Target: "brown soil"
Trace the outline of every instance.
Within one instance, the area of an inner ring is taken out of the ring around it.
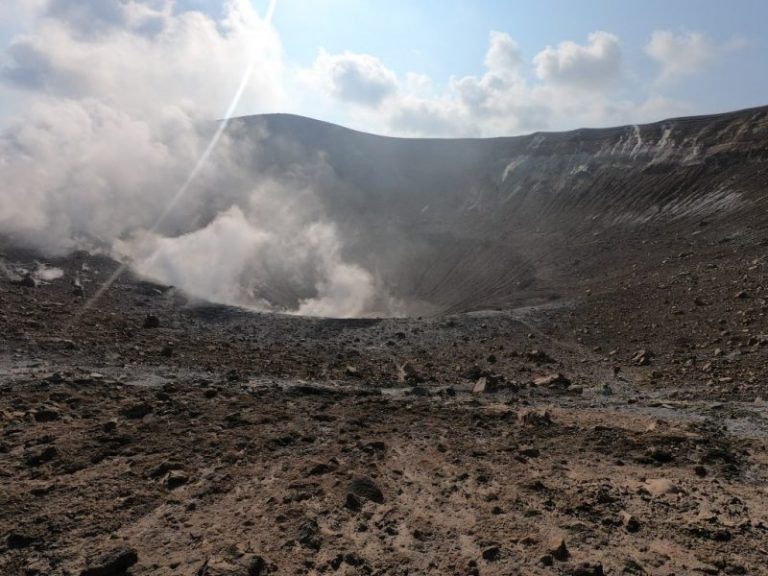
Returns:
[[[615,266],[602,280],[587,280],[548,304],[510,311],[485,311],[420,319],[325,320],[250,313],[220,306],[192,305],[177,291],[124,275],[92,308],[82,306],[117,265],[107,259],[80,254],[49,263],[63,268],[65,277],[32,287],[22,285],[14,271],[33,268],[33,254],[9,250],[3,258],[8,275],[0,284],[0,574],[121,574],[145,575],[302,574],[570,574],[768,574],[768,409],[765,386],[768,353],[765,249],[759,237],[737,245],[704,239],[691,250],[671,241],[648,248],[648,259]],[[85,296],[72,294],[70,279],[80,270]]]

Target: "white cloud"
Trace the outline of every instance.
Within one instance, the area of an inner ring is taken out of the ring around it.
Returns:
[[[661,65],[660,79],[665,80],[699,73],[714,59],[718,51],[718,47],[700,32],[686,32],[679,34],[666,30],[658,30],[653,32],[650,40],[645,48],[646,53]]]
[[[587,44],[581,45],[568,41],[560,43],[556,48],[549,47],[538,53],[532,61],[535,80],[528,80],[524,63],[517,44],[508,34],[493,32],[489,35],[483,74],[451,78],[446,88],[440,90],[427,76],[410,74],[404,83],[381,62],[371,56],[354,55],[354,60],[374,62],[379,75],[387,79],[387,97],[366,99],[366,106],[358,108],[353,117],[365,129],[406,136],[470,137],[494,135],[510,135],[539,130],[565,129],[589,126],[597,127],[657,119],[686,109],[682,103],[654,94],[629,98],[621,97],[622,79],[626,81],[621,50],[617,36],[606,32],[596,32],[589,35]],[[347,53],[336,56],[322,53],[310,71],[316,82],[330,82],[328,62],[347,61],[351,56]],[[337,91],[325,90],[331,98],[345,102],[350,101]]]
[[[40,12],[41,8],[46,4],[48,0],[21,0],[17,2],[4,2],[0,3],[0,24],[5,23],[15,24],[26,23],[36,14]]]
[[[254,52],[262,56],[244,96],[241,111],[258,107],[275,107],[283,100],[282,87],[283,68],[280,42],[273,29],[260,19],[247,0],[232,0],[226,4],[226,17],[218,22],[200,12],[186,11],[172,13],[163,6],[153,8],[155,2],[108,3],[120,7],[104,11],[92,7],[104,4],[101,0],[58,0],[39,12],[31,33],[18,35],[7,48],[0,64],[0,76],[6,86],[49,96],[80,99],[90,97],[133,114],[148,116],[167,105],[192,107],[201,116],[215,117],[224,113]],[[99,34],[83,34],[80,27],[82,18],[102,22]]]
[[[321,51],[314,63],[310,76],[318,80],[320,85],[334,97],[340,100],[360,105],[374,107],[379,105],[398,90],[398,83],[396,74],[391,70],[385,67],[378,58],[367,54],[360,54],[349,52],[333,55]]]
[[[517,74],[522,64],[522,58],[517,43],[513,40],[509,34],[496,31],[492,31],[489,36],[489,46],[484,59],[485,68],[498,74]]]
[[[587,45],[580,45],[571,41],[561,42],[557,48],[549,46],[533,57],[538,78],[546,82],[561,83],[588,89],[599,89],[619,78],[621,73],[622,54],[617,36],[606,32],[598,31],[589,35]]]

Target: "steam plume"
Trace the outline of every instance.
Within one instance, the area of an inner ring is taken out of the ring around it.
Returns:
[[[55,255],[77,249],[102,250],[118,256],[141,273],[178,286],[197,296],[240,306],[343,317],[395,311],[372,273],[343,259],[344,240],[313,192],[313,177],[323,169],[322,158],[304,158],[293,166],[289,177],[260,171],[258,157],[266,131],[229,124],[230,118],[244,110],[271,108],[281,103],[282,58],[279,40],[269,22],[276,3],[272,1],[264,19],[258,15],[247,0],[229,0],[221,19],[152,0],[131,0],[104,10],[101,0],[50,0],[36,8],[29,31],[14,38],[4,51],[0,72],[2,88],[19,110],[4,126],[0,138],[0,178],[5,184],[0,200],[0,234]],[[228,103],[223,123],[215,120]]]

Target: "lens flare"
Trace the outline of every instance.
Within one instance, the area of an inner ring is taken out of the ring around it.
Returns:
[[[208,144],[184,182],[151,227],[150,231],[155,232],[184,197],[215,149],[228,126],[250,80],[259,58],[260,54],[254,49],[237,89],[224,116]],[[117,269],[82,307],[80,313],[75,316],[77,320],[83,313],[93,307],[104,294],[128,268],[128,263],[122,263]],[[264,20],[267,25],[271,24],[278,0],[270,0]]]

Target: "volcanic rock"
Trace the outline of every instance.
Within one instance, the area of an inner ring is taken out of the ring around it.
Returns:
[[[572,576],[604,576],[604,572],[602,564],[598,563],[593,564],[589,563],[581,563],[574,568],[572,572],[571,571]]]
[[[680,492],[680,488],[670,480],[665,478],[658,478],[654,479],[648,479],[641,489],[653,497],[660,497],[669,494],[675,494]]]
[[[153,408],[148,402],[141,402],[127,406],[120,410],[120,414],[126,418],[131,420],[144,418],[147,415],[152,412]]]
[[[264,576],[267,572],[267,563],[263,557],[257,555],[250,559],[249,564],[248,562],[247,576]]]
[[[570,557],[570,553],[567,547],[566,543],[564,539],[558,539],[553,542],[548,552],[556,560],[562,562],[566,561]]]
[[[376,483],[371,478],[365,477],[358,477],[352,481],[349,488],[350,492],[356,496],[366,499],[379,504],[383,504],[385,499],[383,493]]]
[[[498,560],[501,554],[501,549],[498,545],[494,545],[486,548],[482,551],[482,556],[485,561],[490,562],[494,562]]]
[[[22,549],[27,548],[34,544],[38,540],[35,536],[19,531],[12,531],[7,535],[6,540],[7,547],[10,549]]]
[[[554,359],[542,350],[535,349],[526,353],[526,357],[534,362],[538,364],[554,363]]]
[[[554,387],[566,389],[571,385],[571,380],[562,374],[560,373],[554,373],[549,375],[538,377],[533,380],[533,384],[538,387]]]
[[[166,485],[168,489],[172,490],[181,486],[189,482],[189,478],[186,473],[180,470],[172,470],[168,475],[166,479]]]
[[[53,446],[49,446],[32,452],[26,457],[26,465],[32,467],[36,467],[51,461],[58,456],[58,450]]]
[[[125,574],[130,567],[137,563],[138,559],[138,555],[135,549],[128,547],[119,547],[89,562],[88,566],[80,572],[80,576],[119,576]]]
[[[312,519],[308,519],[303,522],[299,529],[298,540],[305,547],[315,550],[319,550],[321,546],[320,533],[320,529],[318,523]]]
[[[637,351],[631,360],[635,365],[640,366],[645,366],[649,364],[653,354],[651,351],[645,349]]]
[[[33,288],[37,288],[38,284],[37,280],[30,274],[25,274],[18,283],[20,285],[24,287]]]
[[[344,505],[349,510],[356,512],[360,511],[362,507],[362,503],[360,499],[355,494],[351,493],[347,493]]]

